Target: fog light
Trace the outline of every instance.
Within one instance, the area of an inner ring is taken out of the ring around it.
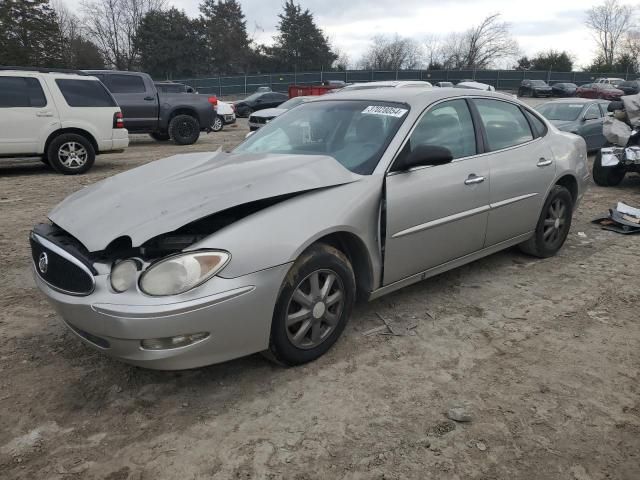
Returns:
[[[205,339],[209,336],[209,333],[201,332],[202,333],[188,334],[156,339],[146,339],[141,341],[142,348],[146,350],[165,350],[179,348],[191,345]]]

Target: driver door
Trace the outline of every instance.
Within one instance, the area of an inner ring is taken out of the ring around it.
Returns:
[[[415,168],[408,171],[391,171],[386,177],[386,240],[383,284],[387,285],[438,266],[482,249],[484,244],[489,210],[489,166],[487,156],[477,156],[478,151],[474,126],[467,102],[464,98],[441,102],[432,107],[420,118],[395,163],[418,145],[425,144],[446,147],[452,152],[454,159],[448,164]]]

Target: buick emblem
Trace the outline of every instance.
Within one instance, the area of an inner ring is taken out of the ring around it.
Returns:
[[[39,257],[38,264],[39,271],[43,274],[47,274],[46,273],[48,269],[48,257],[46,252],[42,252]]]

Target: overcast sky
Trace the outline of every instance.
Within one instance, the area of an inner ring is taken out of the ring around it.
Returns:
[[[376,34],[398,34],[411,37],[422,42],[431,35],[445,35],[454,31],[462,31],[477,23],[487,15],[498,12],[502,14],[503,19],[511,24],[513,33],[525,55],[532,55],[541,50],[552,48],[568,51],[574,55],[578,66],[589,64],[594,55],[595,45],[591,36],[584,26],[585,10],[603,1],[579,0],[534,0],[526,2],[518,0],[301,0],[300,4],[314,13],[316,21],[329,37],[333,45],[349,55],[351,63],[355,63],[366,49],[371,37]],[[284,0],[240,0],[247,20],[247,31],[259,42],[268,43],[275,32],[278,19],[277,14],[281,12]],[[197,16],[200,0],[168,0],[169,4],[186,11],[189,16]],[[70,7],[78,6],[79,0],[64,0]],[[622,0],[622,3],[635,4],[639,2]]]

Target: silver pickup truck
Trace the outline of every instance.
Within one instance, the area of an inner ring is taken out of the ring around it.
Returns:
[[[205,95],[182,93],[160,93],[147,73],[107,70],[88,70],[86,73],[99,78],[115,98],[123,113],[125,126],[130,133],[147,133],[157,141],[167,141],[171,139],[178,145],[187,145],[195,143],[198,139],[201,131],[210,132],[216,116],[215,106],[216,98]]]

